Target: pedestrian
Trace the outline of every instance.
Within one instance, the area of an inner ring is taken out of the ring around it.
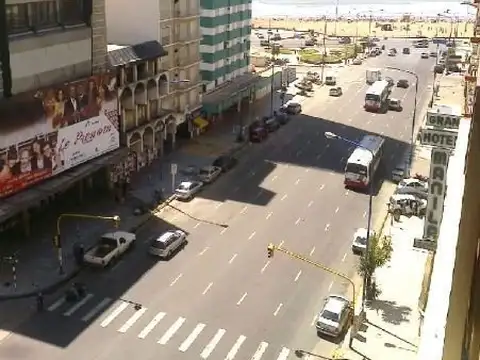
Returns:
[[[44,298],[42,292],[38,292],[36,297],[37,309],[38,312],[42,312],[44,309]]]

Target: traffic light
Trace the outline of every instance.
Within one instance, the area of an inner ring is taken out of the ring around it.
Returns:
[[[54,235],[53,240],[53,244],[55,248],[60,248],[60,235]]]
[[[272,258],[274,254],[274,246],[273,244],[269,244],[267,247],[267,254],[268,258]]]

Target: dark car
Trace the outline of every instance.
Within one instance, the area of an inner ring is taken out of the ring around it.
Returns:
[[[443,64],[438,64],[434,66],[434,72],[438,74],[440,74],[444,72],[445,70],[445,65]]]
[[[280,128],[280,124],[277,120],[275,116],[269,117],[270,116],[266,116],[262,118],[263,125],[266,129],[269,132],[273,132],[279,129]]]
[[[409,87],[409,83],[408,80],[404,79],[400,79],[399,81],[398,79],[397,86],[399,88],[407,88]]]
[[[289,117],[286,113],[280,112],[281,113],[276,113],[275,116],[276,119],[280,125],[284,125],[289,122],[290,118]]]
[[[249,127],[249,138],[251,142],[261,142],[267,138],[268,136],[268,131],[264,125],[259,121],[254,121]]]
[[[218,167],[222,169],[222,172],[226,172],[231,169],[238,163],[238,159],[231,155],[222,155],[218,157],[212,162],[212,166]]]
[[[408,48],[403,48],[403,54],[410,54],[410,49]]]

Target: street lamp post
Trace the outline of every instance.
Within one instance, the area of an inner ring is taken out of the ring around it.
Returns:
[[[370,246],[371,221],[372,217],[373,199],[373,180],[370,176],[369,189],[369,201],[368,206],[367,229],[366,252],[366,256],[369,256]],[[372,159],[374,158],[374,154],[371,150],[357,142],[341,136],[331,132],[325,132],[324,134],[327,139],[334,140],[339,140],[354,146],[363,148],[368,151],[372,155]],[[363,288],[362,295],[363,299],[362,304],[362,310],[366,309],[365,308],[365,302],[367,298],[367,276],[364,276],[363,281]]]
[[[408,172],[410,173],[411,168],[413,160],[413,149],[415,141],[414,135],[415,131],[416,119],[417,104],[418,86],[419,80],[418,76],[415,72],[408,70],[388,66],[385,68],[392,70],[398,71],[409,74],[415,77],[415,84],[414,105],[412,117],[411,134],[410,144],[411,142],[411,149],[410,153],[409,160]],[[434,71],[434,75],[435,77],[435,73]]]
[[[273,117],[274,111],[274,104],[275,84],[275,62],[277,58],[277,57],[280,53],[280,48],[278,44],[272,42],[271,47],[272,62],[271,73],[270,95],[270,116]]]
[[[76,218],[91,219],[100,220],[113,221],[116,227],[118,227],[121,219],[118,215],[112,216],[102,216],[86,214],[65,213],[59,215],[57,219],[56,228],[56,233],[53,240],[55,246],[57,250],[57,254],[59,269],[59,274],[63,276],[64,272],[63,245],[61,238],[61,220],[65,218]]]

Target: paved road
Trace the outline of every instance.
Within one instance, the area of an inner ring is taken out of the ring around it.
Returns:
[[[304,114],[293,120],[265,143],[251,147],[249,157],[190,203],[177,205],[192,217],[188,217],[171,210],[162,215],[171,225],[162,220],[152,221],[140,231],[138,248],[109,271],[86,274],[83,280],[89,283],[89,296],[75,307],[52,300],[48,311],[33,318],[0,346],[0,358],[41,359],[46,358],[78,360],[87,358],[96,360],[142,358],[188,359],[200,357],[204,359],[295,359],[294,351],[298,349],[311,350],[317,343],[323,355],[328,355],[335,345],[317,338],[312,321],[324,297],[331,292],[347,292],[347,286],[329,275],[278,254],[272,259],[266,258],[266,245],[270,242],[280,243],[340,271],[351,273],[357,260],[350,252],[350,241],[355,228],[364,226],[367,196],[344,190],[342,168],[351,150],[347,144],[326,141],[322,135],[326,130],[357,139],[367,130],[387,136],[386,158],[393,162],[400,157],[410,133],[410,116],[413,104],[413,88],[398,91],[397,97],[404,98],[405,112],[376,115],[363,112],[365,67],[390,64],[418,72],[420,79],[420,109],[428,102],[427,85],[434,60],[423,60],[415,53],[407,57],[390,58],[385,56],[369,60],[368,64],[344,69],[338,75],[345,92],[341,99],[328,98],[326,89],[320,89],[315,97],[304,101]],[[189,244],[168,262],[160,262],[147,256],[145,240],[174,225],[189,232]],[[386,200],[378,196],[374,208],[379,210]],[[206,222],[229,224],[227,229]],[[34,337],[40,341],[32,341],[23,336]],[[393,73],[387,73],[396,78],[404,77]]]

